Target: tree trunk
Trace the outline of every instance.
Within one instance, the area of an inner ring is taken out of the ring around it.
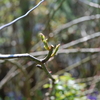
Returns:
[[[33,19],[33,15],[31,12],[28,16],[22,19],[22,23],[23,35],[23,43],[25,48],[25,52],[29,52],[29,51],[31,47],[32,35],[32,31],[34,20]],[[25,1],[21,0],[20,0],[20,4],[21,12],[22,15],[26,13],[29,9],[30,3],[29,5],[29,0],[23,0]]]

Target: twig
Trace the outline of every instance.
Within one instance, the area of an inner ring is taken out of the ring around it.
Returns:
[[[63,30],[68,28],[79,23],[80,23],[91,20],[100,19],[100,14],[96,14],[96,15],[87,16],[81,17],[77,19],[73,20],[72,21],[62,25],[57,28],[57,29],[48,35],[53,36],[59,33]]]
[[[85,16],[81,17],[77,19],[71,21],[58,27],[57,29],[50,33],[49,34],[50,37],[54,37],[52,36],[59,34],[61,31],[66,29],[74,25],[87,21],[91,20],[100,19],[100,14],[95,14],[97,15]],[[34,50],[36,50],[36,47],[37,49],[38,45],[41,45],[41,42],[37,42],[39,43],[35,45],[35,49]],[[34,47],[33,46],[33,48],[34,48]]]
[[[32,11],[38,7],[43,1],[44,3],[44,0],[41,0],[37,5],[28,11],[23,15],[8,23],[0,27],[0,30],[2,30],[2,29],[11,25],[21,19],[25,17]]]
[[[40,88],[42,88],[43,85],[48,82],[48,81],[47,77],[45,80],[38,83],[37,84],[35,87],[31,88],[31,94],[35,93],[33,92]]]
[[[70,53],[75,53],[79,52],[84,53],[96,53],[100,52],[100,48],[82,48],[76,49],[78,48],[74,49],[59,49],[57,53],[58,54],[65,53],[69,54]],[[39,52],[30,53],[34,56],[41,56],[39,55],[44,56],[49,53],[48,52],[48,51],[37,51]]]
[[[73,53],[78,53],[76,52],[85,53],[96,53],[100,52],[100,48],[79,48],[77,49],[60,49],[59,48],[58,53],[62,54],[60,53],[68,53],[66,54]]]
[[[90,82],[94,80],[96,81],[96,82],[100,80],[100,76],[96,75],[92,77],[83,78],[77,79],[76,78],[75,83],[79,83]]]
[[[81,61],[74,64],[70,66],[69,66],[66,68],[62,70],[57,72],[56,74],[58,75],[62,74],[66,71],[68,71],[72,70],[72,69],[77,67],[84,63],[85,63],[96,58],[98,56],[95,54],[90,57],[87,57],[82,60]]]
[[[72,21],[69,22],[60,26],[55,30],[49,34],[50,37],[54,37],[52,36],[59,34],[61,31],[66,29],[74,25],[87,21],[91,20],[100,19],[100,14],[96,14],[96,15],[87,16],[81,17]],[[34,50],[36,50],[36,47],[37,49],[38,45],[41,45],[41,42],[37,42],[39,43],[35,45],[35,49]],[[34,47],[33,46],[33,48],[34,48]]]
[[[27,72],[26,71],[20,64],[15,62],[16,61],[6,60],[8,62],[16,66],[17,68],[18,69],[22,72],[25,77],[27,76]]]
[[[0,89],[11,79],[17,75],[18,75],[19,71],[20,70],[16,70],[14,71],[8,75],[9,74],[6,75],[0,83]]]
[[[90,78],[93,79],[89,82],[90,88],[82,93],[85,95],[90,94],[94,92],[96,88],[96,84],[100,81],[100,75],[96,75],[96,76]],[[88,79],[88,78],[87,77],[87,79]]]
[[[38,61],[40,60],[38,59],[34,57],[32,57],[35,56],[41,56],[39,55],[43,56],[49,53],[47,52],[49,51],[38,51],[40,52],[36,52],[29,54],[0,54],[0,59],[2,60],[7,59],[18,58],[22,58],[26,57],[27,58],[28,57],[36,61],[40,62],[42,60]],[[84,52],[89,53],[87,52],[93,53],[100,52],[100,48],[86,48],[72,49],[62,49],[62,45],[61,47],[58,51],[57,53],[59,54],[60,53],[74,53],[81,52],[86,53]],[[67,48],[76,44],[72,44],[74,43],[72,42],[67,44],[66,45]],[[76,39],[76,41],[77,41],[77,40]],[[70,44],[72,45],[69,45]],[[63,44],[63,46],[64,46],[64,45]],[[68,46],[67,47],[67,45],[68,45]],[[32,56],[31,55],[32,55],[34,55]],[[46,57],[46,59],[47,59],[47,58]]]
[[[19,58],[30,58],[30,59],[39,63],[41,63],[41,61],[33,56],[27,53],[23,54],[11,54],[3,55],[5,54],[0,54],[0,59],[3,59],[1,60],[6,59]]]
[[[54,46],[52,45],[51,45],[48,55],[42,60],[42,64],[43,63],[47,62],[50,58],[53,51]]]
[[[43,69],[50,79],[54,82],[55,80],[50,73],[46,67],[46,65],[45,64],[41,64],[41,65],[43,68]]]
[[[88,35],[84,37],[71,42],[63,45],[59,47],[62,48],[64,48],[62,49],[67,48],[73,46],[77,44],[82,43],[91,39],[92,39],[96,38],[100,36],[100,32],[98,32],[90,35]]]
[[[64,73],[66,71],[70,71],[72,69],[81,65],[81,63],[85,63],[96,58],[98,56],[95,54],[90,57],[87,57],[82,60],[79,62],[67,67],[67,68],[64,69],[59,71],[56,73],[55,74],[55,75],[59,75]],[[37,84],[37,86],[31,89],[31,92],[33,92],[39,88],[44,84],[48,82],[47,78],[45,81],[41,81],[41,82]],[[89,80],[91,80],[90,78]]]
[[[30,84],[27,71],[26,72],[25,68],[20,65],[20,64],[13,61],[7,60],[7,62],[9,62],[17,67],[21,72],[21,74],[22,72],[26,80],[25,79],[25,83],[26,87],[25,92],[28,98],[29,97],[30,99]]]
[[[18,70],[13,70],[16,68],[12,67],[5,77],[4,76],[3,80],[0,81],[0,88],[2,88],[6,83],[17,75],[21,72],[21,69],[20,71],[18,67]],[[30,74],[32,73],[30,73],[28,76],[29,79],[31,76]],[[10,61],[11,64],[12,60],[7,60],[5,61]],[[30,66],[26,66],[24,67],[25,69]],[[29,65],[31,66],[33,65]],[[12,64],[13,64],[13,63],[12,62]]]
[[[48,77],[52,79],[53,82],[54,80],[52,76],[47,69],[45,65],[42,61],[43,60],[40,60],[29,54],[14,54],[10,55],[12,54],[8,55],[5,55],[1,54],[0,57],[0,59],[5,59],[18,58],[26,58],[24,57],[29,58],[33,61],[36,61],[36,63],[41,65],[43,69],[48,76]],[[48,55],[46,59],[47,61],[51,56],[50,54],[48,59]],[[51,50],[52,52],[53,47]],[[50,51],[49,53],[51,54]]]
[[[100,5],[86,0],[79,0],[79,1],[88,5],[92,7],[99,8],[100,8]]]

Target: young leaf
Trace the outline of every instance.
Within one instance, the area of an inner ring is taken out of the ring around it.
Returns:
[[[51,56],[52,58],[55,54],[56,55],[57,52],[59,48],[60,44],[58,44],[55,48]]]
[[[46,39],[44,35],[41,33],[39,34],[41,39],[42,39],[42,41]]]

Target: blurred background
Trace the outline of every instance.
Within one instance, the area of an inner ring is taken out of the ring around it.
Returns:
[[[50,83],[46,74],[35,66],[35,62],[31,61],[28,59],[21,58],[8,60],[0,60],[0,100],[81,100],[79,99],[86,100],[100,100],[100,85],[99,87],[100,79],[100,0],[45,0],[39,7],[34,10],[26,17],[22,19],[8,27],[0,30],[0,54],[12,54],[29,53],[36,57],[40,59],[46,56],[47,53],[43,46],[43,44],[38,36],[41,31],[48,39],[49,44],[55,45],[60,44],[60,47],[56,56],[49,60],[46,64],[48,68],[52,74],[58,81],[52,92],[51,90],[51,95],[48,96],[50,89]],[[26,13],[30,9],[40,2],[40,0],[0,0],[0,26],[10,22],[15,19]],[[29,99],[26,97],[30,97]]]

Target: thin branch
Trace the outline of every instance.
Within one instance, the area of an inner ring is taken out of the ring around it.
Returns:
[[[47,69],[45,64],[41,64],[42,67],[44,71],[53,82],[55,81],[55,80],[49,72],[48,69]]]
[[[47,62],[50,58],[53,51],[54,46],[52,45],[51,45],[48,55],[42,60],[42,64],[43,63]]]
[[[71,21],[58,27],[58,28],[49,34],[50,37],[54,37],[52,36],[59,34],[61,31],[66,29],[74,25],[87,21],[98,19],[100,19],[100,14],[96,14],[96,15],[87,16],[81,17],[77,19]],[[39,44],[40,46],[41,44],[41,42],[39,42],[35,45],[35,49],[34,48],[33,46],[32,50],[35,50],[36,50]]]
[[[0,90],[6,83],[12,79],[17,75],[21,73],[21,70],[19,70],[19,67],[18,70],[14,70],[16,68],[12,67],[9,72],[7,73],[7,75],[0,81]],[[32,76],[30,75],[31,73],[29,73],[28,78],[29,79]],[[32,66],[32,65],[26,66],[24,67],[26,69],[28,67]],[[9,62],[10,61],[11,64],[12,60],[4,60]],[[33,68],[35,68],[33,67]],[[12,64],[13,64],[13,63]],[[18,66],[17,66],[18,67]],[[33,70],[32,70],[33,71]]]
[[[55,75],[59,75],[65,73],[63,72],[68,71],[79,66],[83,63],[85,63],[96,58],[98,56],[94,54],[95,55],[90,56],[92,57],[87,57],[82,60],[81,61],[74,64],[70,66],[69,66],[66,68],[57,72],[56,74],[55,72]],[[33,87],[31,90],[31,94],[32,93],[36,90],[40,88],[42,87],[40,86],[44,86],[42,85],[48,82],[47,78],[46,80],[40,82],[35,86],[37,87]],[[91,77],[89,80],[91,81]],[[77,81],[76,82],[77,84]]]
[[[57,54],[65,53],[69,54],[70,53],[75,53],[79,52],[84,53],[96,53],[100,52],[100,48],[82,48],[76,49],[78,48],[74,49],[59,49],[57,52]],[[41,56],[39,55],[44,56],[49,53],[48,52],[48,51],[37,51],[39,52],[30,53],[34,56]]]
[[[31,55],[36,56],[41,56],[39,55],[44,56],[49,53],[47,52],[49,51],[38,51],[36,52],[30,53]]]
[[[62,70],[57,72],[56,74],[58,75],[62,74],[66,71],[68,71],[72,70],[72,69],[77,67],[80,66],[80,65],[90,61],[91,60],[95,59],[97,56],[95,53],[94,55],[87,57],[80,61],[70,66],[69,66],[66,68]]]
[[[96,88],[96,85],[99,81],[100,83],[100,75],[96,75],[96,76],[89,78],[92,79],[88,84],[90,85],[90,88],[82,93],[84,93],[84,95],[90,94],[94,92]],[[87,77],[86,79],[88,79]]]
[[[17,68],[18,69],[22,72],[25,77],[27,76],[27,71],[23,68],[25,67],[23,67],[18,63],[14,62],[16,61],[6,60],[8,62],[16,66]]]
[[[79,0],[79,1],[88,5],[92,7],[99,8],[100,8],[100,5],[86,0]]]
[[[97,37],[100,36],[100,32],[90,35],[87,36],[82,38],[69,43],[62,46],[60,48],[58,51],[58,53],[74,53],[81,52],[86,53],[90,52],[88,53],[93,53],[100,52],[100,49],[98,48],[86,48],[72,49],[64,49],[62,48],[67,48],[71,46],[73,46],[79,43],[85,42],[86,41]],[[30,54],[0,54],[0,58],[1,60],[6,59],[18,58],[22,58],[27,57],[25,58],[30,58],[35,61],[39,63],[40,63],[42,62],[38,59],[34,57],[34,56],[44,55],[48,54],[48,51],[39,51],[41,52],[37,52],[31,53],[31,56]],[[47,56],[45,59],[46,59],[49,57]],[[33,55],[34,55],[33,57],[32,54]]]
[[[100,19],[100,14],[96,14],[96,15],[87,16],[81,17],[77,19],[73,20],[72,21],[62,25],[57,28],[57,29],[48,35],[52,36],[55,35],[59,33],[63,30],[68,28],[79,23],[80,23],[91,20]]]
[[[50,37],[54,37],[52,36],[59,34],[61,31],[66,29],[74,25],[87,21],[98,19],[100,19],[100,14],[95,14],[97,15],[85,16],[81,17],[71,21],[58,27],[58,28],[49,34]],[[33,47],[32,46],[32,50],[34,50],[35,51],[38,47],[38,45],[42,45],[40,41]],[[35,50],[34,48],[35,46]]]
[[[90,82],[94,80],[96,81],[96,82],[100,80],[100,76],[98,75],[96,75],[92,77],[83,78],[77,79],[76,78],[75,83],[79,83]]]
[[[11,79],[15,77],[17,75],[19,75],[17,74],[21,71],[17,70],[13,71],[15,70],[13,70],[9,75],[7,74],[0,83],[0,89]],[[9,73],[9,72],[8,71],[8,73]]]
[[[41,61],[33,56],[27,53],[25,54],[9,54],[3,55],[5,54],[0,54],[0,58],[1,60],[6,59],[19,58],[30,58],[30,59],[39,63],[41,63]]]
[[[32,95],[34,92],[35,91],[41,88],[42,88],[43,85],[48,82],[48,81],[47,77],[45,80],[38,82],[36,86],[32,88],[30,88],[32,89],[30,90]]]
[[[25,17],[32,11],[38,7],[43,1],[44,3],[44,0],[41,0],[37,5],[28,11],[23,15],[8,23],[0,27],[0,30],[2,30],[2,29],[11,25],[21,19]]]
[[[80,48],[78,49],[60,49],[59,48],[58,53],[62,54],[60,53],[65,53],[69,54],[70,53],[78,53],[76,52],[85,53],[96,53],[100,52],[100,48]]]
[[[44,63],[40,60],[29,54],[19,54],[5,55],[1,54],[0,57],[0,59],[5,59],[18,58],[25,58],[26,57],[31,59],[32,60],[37,62],[38,65],[39,63],[42,67],[44,71],[48,76],[50,78],[50,80],[51,78],[54,83],[54,79],[47,69]],[[51,57],[50,53],[51,54],[53,52],[49,52],[49,56],[50,55],[48,59],[48,55],[46,59],[47,60]],[[25,71],[23,72],[23,69],[21,69],[22,72],[26,75]],[[17,66],[20,68],[18,65]],[[52,47],[52,49],[53,49],[53,48]],[[52,50],[51,49],[51,51],[52,51]]]
[[[26,71],[24,67],[23,67],[18,63],[13,61],[7,60],[9,62],[17,67],[21,72],[24,76],[25,78],[25,83],[24,83],[26,86],[25,90],[27,97],[30,97],[30,84],[27,71]]]
[[[64,48],[62,49],[67,48],[73,46],[77,44],[82,43],[89,40],[96,38],[100,36],[100,32],[98,32],[90,35],[88,35],[84,37],[71,42],[63,45],[59,48]]]
[[[76,85],[78,83],[87,83],[87,81],[89,86],[90,84],[90,88],[82,93],[86,94],[84,95],[92,93],[94,90],[95,92],[96,85],[100,80],[100,75],[94,75],[96,76],[86,78],[76,79],[75,81]]]

